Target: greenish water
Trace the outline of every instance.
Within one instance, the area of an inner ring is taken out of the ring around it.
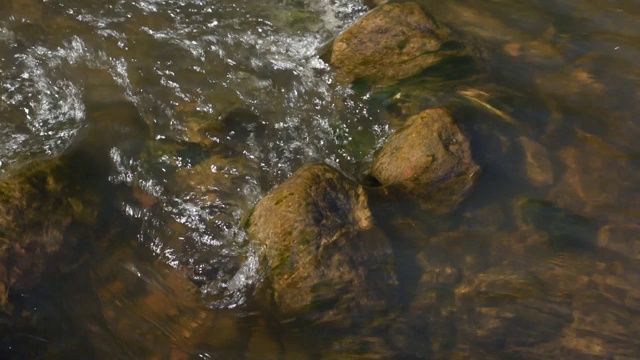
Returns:
[[[317,358],[332,335],[275,323],[252,300],[253,289],[261,280],[257,257],[246,240],[242,225],[254,203],[306,162],[326,162],[359,179],[365,174],[374,153],[395,126],[396,100],[403,94],[373,94],[338,82],[332,69],[320,59],[316,50],[368,10],[356,0],[249,1],[200,0],[74,1],[0,0],[0,173],[34,159],[62,153],[90,121],[124,124],[139,116],[150,129],[121,135],[104,166],[110,166],[116,217],[127,224],[61,276],[54,276],[29,293],[10,293],[31,318],[1,335],[2,358],[146,358],[150,359]],[[640,1],[561,0],[495,1],[421,1],[437,20],[451,28],[477,50],[482,69],[468,74],[453,66],[427,79],[419,101],[429,105],[475,103],[462,95],[471,93],[485,105],[466,106],[457,120],[470,139],[473,155],[483,172],[472,194],[453,215],[439,217],[413,210],[387,214],[391,222],[383,227],[394,243],[404,297],[397,310],[413,318],[432,322],[429,339],[444,338],[441,352],[422,351],[423,333],[390,329],[388,337],[404,336],[411,356],[441,358],[489,357],[544,358],[532,349],[552,336],[567,358],[637,356],[640,350],[640,324],[636,322],[640,284],[640,118]],[[502,296],[559,304],[557,292],[570,299],[575,327],[551,336],[544,330],[558,323],[498,334],[485,329],[488,303],[506,301]],[[458,318],[470,318],[476,329],[498,338],[465,341],[479,334],[461,326],[447,333],[447,317],[413,301],[424,294],[424,277],[455,269],[457,290],[443,291],[439,301]],[[484,281],[497,274],[535,279],[536,285],[521,291],[516,286]]]

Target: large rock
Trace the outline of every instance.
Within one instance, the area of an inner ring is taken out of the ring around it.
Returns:
[[[475,182],[479,169],[472,159],[468,140],[457,126],[447,111],[443,109],[429,109],[409,119],[405,125],[389,137],[386,143],[373,162],[371,174],[381,185],[391,187],[395,193],[419,200],[423,208],[438,212],[448,212],[457,206],[465,197]]]
[[[261,200],[256,206],[248,222],[248,233],[251,240],[262,247],[267,268],[271,281],[273,302],[282,319],[296,318],[302,320],[344,328],[358,324],[358,315],[366,320],[385,313],[388,302],[394,299],[397,281],[394,273],[391,248],[388,240],[375,228],[367,202],[367,197],[361,187],[338,171],[326,165],[315,164],[302,167],[292,177]]]
[[[333,43],[331,51],[330,64],[338,69],[349,79],[363,79],[381,86],[387,85],[416,74],[448,57],[466,54],[464,47],[457,43],[455,47],[449,42],[450,36],[449,31],[441,27],[429,18],[415,2],[385,4],[377,7],[349,28],[337,36]]]

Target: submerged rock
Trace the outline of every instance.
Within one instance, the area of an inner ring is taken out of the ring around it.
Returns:
[[[525,164],[527,179],[535,186],[545,186],[553,184],[554,178],[553,167],[551,163],[547,149],[537,142],[526,137],[522,136],[518,139],[525,155]]]
[[[455,208],[465,197],[475,182],[480,169],[472,159],[468,140],[455,124],[447,111],[443,109],[429,109],[409,119],[405,125],[389,137],[386,143],[374,160],[370,174],[383,186],[388,186],[397,193],[419,201],[423,208],[438,212],[448,212]]]
[[[612,208],[619,209],[635,209],[640,199],[636,190],[640,176],[633,161],[628,154],[602,138],[586,133],[578,131],[575,145],[567,146],[556,152],[566,168],[548,194],[548,199],[563,207],[582,215],[602,219],[606,221],[625,223],[630,220],[624,211],[612,211]]]
[[[418,4],[412,2],[385,4],[377,7],[349,28],[335,38],[331,51],[330,64],[338,69],[351,80],[362,79],[381,86],[387,85],[416,74],[448,57],[466,55],[465,47],[459,43],[451,40],[449,31],[435,23],[426,15]]]
[[[62,157],[31,163],[3,175],[0,179],[0,261],[6,272],[8,286],[17,289],[26,289],[35,284],[45,268],[48,258],[60,250],[65,240],[65,232],[76,223],[95,224],[98,208],[99,198],[93,183],[86,183],[96,169],[91,164],[76,156],[62,156]]]
[[[617,252],[622,255],[636,260],[640,260],[640,225],[636,224],[609,224],[601,228],[598,233],[597,245],[612,251]]]
[[[115,187],[108,181],[113,163],[109,156],[112,149],[138,150],[138,134],[146,135],[146,127],[133,107],[126,103],[121,104],[113,103],[109,106],[89,106],[87,112],[87,124],[78,134],[74,142],[63,154],[40,159],[9,169],[0,175],[0,310],[11,318],[9,326],[22,326],[24,317],[33,315],[37,310],[19,311],[28,297],[18,295],[36,291],[44,277],[50,279],[72,272],[84,261],[89,250],[110,235],[113,230],[122,226],[122,219],[114,220],[119,214],[113,208],[114,202],[104,194],[114,195]]]
[[[539,358],[552,358],[556,354],[562,354],[562,358],[591,359],[634,358],[640,350],[640,322],[636,315],[640,309],[640,298],[638,268],[637,261],[607,256],[606,251],[599,251],[590,255],[571,253],[558,254],[556,258],[531,268],[531,272],[546,289],[551,289],[556,293],[563,293],[571,302],[571,310],[572,322],[562,329],[561,337],[552,343],[539,349],[534,348],[530,351]]]
[[[385,314],[389,301],[394,299],[397,282],[393,268],[392,252],[389,242],[375,226],[368,205],[368,199],[361,187],[338,171],[324,164],[315,164],[302,167],[292,177],[261,200],[256,206],[248,222],[248,236],[258,245],[262,246],[273,293],[272,298],[281,319],[295,318],[315,324],[326,324],[342,328],[357,324],[359,315],[366,319],[376,318],[378,314]]]
[[[156,260],[149,260],[129,249],[121,248],[92,268],[92,283],[99,298],[103,317],[112,334],[130,355],[140,358],[147,358],[156,354],[169,354],[170,359],[186,359],[197,353],[197,346],[206,346],[219,350],[228,349],[238,345],[238,323],[236,318],[207,309],[195,285],[177,270]]]

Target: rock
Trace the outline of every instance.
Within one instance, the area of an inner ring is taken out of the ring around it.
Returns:
[[[100,201],[95,184],[91,180],[95,173],[101,173],[90,160],[74,155],[69,155],[56,158],[37,161],[5,173],[0,180],[0,265],[6,269],[6,285],[16,290],[26,290],[38,282],[50,259],[60,251],[64,243],[70,241],[69,231],[73,228],[96,223]]]
[[[86,153],[96,161],[108,161],[107,156],[111,155],[115,147],[120,154],[127,156],[139,156],[150,137],[150,130],[148,125],[141,116],[135,105],[127,101],[114,100],[110,98],[106,101],[87,104],[86,110],[87,126],[79,131],[72,148]]]
[[[322,359],[332,360],[347,359],[351,360],[364,359],[368,359],[372,360],[397,358],[398,355],[393,351],[382,337],[369,337],[347,336],[337,341],[332,344],[332,348],[328,354],[323,355]]]
[[[532,199],[521,199],[516,201],[514,214],[518,225],[524,229],[534,229],[546,233],[548,237],[547,241],[549,245],[557,249],[589,250],[596,244],[597,224],[592,220],[575,213],[567,209],[558,206],[551,202]]]
[[[562,330],[561,336],[551,348],[541,349],[539,358],[545,358],[561,349],[564,357],[580,359],[587,358],[599,359],[622,358],[633,358],[640,350],[640,323],[636,315],[640,308],[640,299],[638,265],[636,261],[612,261],[608,259],[604,262],[598,259],[600,253],[590,256],[566,254],[544,264],[540,264],[532,268],[532,273],[544,287],[558,293],[564,293],[571,302],[571,312],[572,322]]]
[[[171,359],[185,359],[197,353],[197,346],[206,345],[218,350],[227,349],[236,345],[238,340],[238,324],[236,318],[208,310],[200,296],[197,287],[181,273],[175,269],[158,261],[150,261],[128,248],[121,248],[112,253],[92,268],[92,283],[99,298],[103,317],[119,343],[124,344],[129,352],[137,357],[145,358],[154,354],[169,354]]]
[[[384,86],[419,73],[423,70],[437,64],[445,58],[465,54],[464,46],[455,46],[448,42],[450,35],[448,30],[440,26],[430,19],[416,3],[408,2],[404,3],[389,3],[377,7],[349,28],[337,36],[333,43],[331,51],[330,64],[336,68],[349,80],[363,79],[379,86]]]
[[[527,179],[535,186],[547,186],[552,184],[554,179],[553,168],[549,158],[548,152],[541,144],[522,136],[519,137],[519,141],[525,154],[525,164]]]
[[[397,282],[393,268],[393,258],[389,242],[375,226],[368,205],[368,199],[361,187],[338,171],[324,164],[315,164],[305,166],[293,174],[291,178],[271,192],[258,203],[248,221],[248,236],[257,245],[263,247],[264,259],[271,285],[273,303],[281,320],[293,318],[313,323],[345,328],[358,324],[359,316],[369,319],[386,314],[387,305],[395,298]]]
[[[494,268],[463,283],[455,290],[456,306],[456,323],[458,346],[477,348],[484,350],[500,349],[502,354],[517,353],[522,348],[548,342],[559,338],[563,329],[572,322],[571,301],[560,292],[556,293],[547,289],[533,276],[503,268]]]
[[[638,291],[639,279],[633,272],[637,273],[637,265],[632,272],[618,274],[611,273],[610,268],[597,271],[585,284],[586,286],[576,293],[573,303],[573,324],[563,332],[561,343],[569,353],[575,353],[577,358],[585,358],[589,356],[602,359],[619,358],[635,358],[640,351],[640,321],[637,315],[640,305],[640,291]]]
[[[419,201],[423,208],[433,211],[443,213],[453,210],[466,196],[475,182],[479,169],[472,159],[468,140],[454,123],[448,112],[443,109],[429,109],[409,119],[405,125],[393,134],[389,138],[374,160],[370,175],[376,179],[381,185],[390,187],[399,194]]]
[[[548,199],[563,207],[582,215],[596,218],[613,223],[629,223],[627,212],[631,209],[635,209],[640,198],[635,190],[640,179],[640,175],[628,153],[617,148],[607,141],[596,136],[579,131],[577,135],[576,144],[561,149],[557,152],[565,167],[565,171],[549,192]]]
[[[640,225],[634,224],[610,224],[601,228],[598,233],[597,245],[633,259],[640,260]]]
[[[74,272],[87,258],[87,251],[102,244],[128,221],[118,217],[122,214],[114,209],[114,200],[104,194],[115,195],[116,188],[109,181],[113,164],[109,151],[123,149],[138,150],[140,141],[134,130],[139,127],[141,136],[147,136],[146,124],[137,122],[140,118],[134,108],[113,103],[112,108],[88,106],[87,123],[63,154],[35,160],[17,167],[9,168],[0,175],[0,312],[5,312],[11,318],[10,327],[45,325],[47,316],[50,312],[47,306],[34,306],[23,310],[31,295],[50,285],[49,281]],[[37,301],[48,304],[45,297]]]
[[[418,284],[415,297],[410,305],[406,316],[397,324],[393,332],[394,336],[394,344],[408,354],[418,357],[423,357],[428,354],[448,353],[454,348],[456,331],[454,318],[456,311],[453,293],[454,286],[460,281],[460,271],[454,267],[444,265],[426,268],[424,273]]]
[[[248,359],[252,359],[279,358],[281,350],[281,345],[278,340],[270,330],[266,326],[262,325],[255,328],[252,333],[250,340],[247,346],[246,357]]]

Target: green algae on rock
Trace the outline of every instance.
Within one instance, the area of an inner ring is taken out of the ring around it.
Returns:
[[[339,70],[351,80],[362,79],[380,86],[388,85],[405,78],[415,75],[447,58],[454,56],[469,55],[464,45],[451,39],[450,31],[435,23],[430,17],[426,15],[418,4],[411,2],[404,3],[391,3],[378,6],[349,28],[337,36],[332,45],[329,63]]]
[[[282,319],[292,318],[317,324],[324,324],[346,329],[358,322],[358,316],[370,317],[372,313],[384,314],[390,301],[394,299],[397,282],[394,271],[390,243],[375,226],[368,205],[368,200],[362,187],[338,171],[324,164],[306,165],[296,172],[292,177],[263,198],[256,206],[248,221],[248,233],[251,240],[262,247],[271,283],[273,302]]]
[[[408,119],[405,125],[393,134],[389,138],[374,160],[370,174],[382,185],[390,188],[389,192],[417,199],[423,208],[437,212],[445,213],[454,209],[465,197],[475,182],[480,169],[472,159],[468,140],[453,121],[448,112],[443,109],[430,109]]]

